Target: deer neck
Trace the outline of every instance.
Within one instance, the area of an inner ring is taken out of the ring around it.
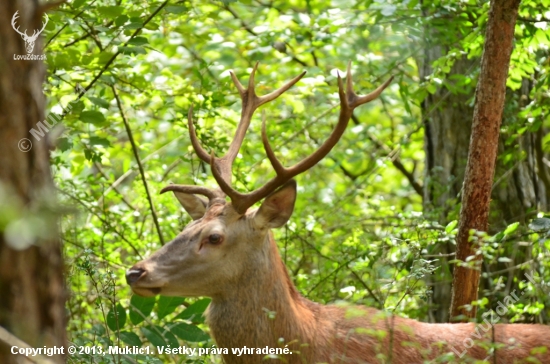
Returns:
[[[269,245],[269,249],[264,249],[254,261],[256,266],[252,265],[248,268],[230,293],[214,297],[207,313],[207,321],[218,347],[228,348],[231,353],[231,348],[263,348],[267,345],[271,348],[283,347],[294,340],[293,348],[298,348],[300,343],[307,343],[311,345],[315,336],[315,327],[314,312],[316,305],[302,297],[293,284],[280,257],[276,244],[270,232],[265,243]],[[253,362],[258,359],[246,354],[236,361],[241,363],[248,358]],[[279,343],[279,338],[284,338],[284,343]],[[227,363],[234,362],[226,358]]]

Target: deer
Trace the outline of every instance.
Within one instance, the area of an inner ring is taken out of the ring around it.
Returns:
[[[396,316],[384,311],[362,306],[322,305],[304,298],[294,285],[280,255],[271,230],[284,226],[292,215],[297,195],[297,186],[294,177],[309,170],[325,157],[342,137],[355,108],[377,98],[390,83],[391,78],[367,95],[359,96],[354,92],[350,62],[347,67],[346,86],[339,73],[337,78],[340,107],[338,120],[330,135],[318,149],[293,166],[285,167],[277,158],[267,136],[265,115],[262,120],[261,137],[267,157],[276,174],[257,190],[245,194],[232,187],[232,166],[242,144],[254,113],[259,107],[277,98],[305,76],[305,71],[269,94],[258,96],[255,90],[255,75],[258,65],[253,66],[246,89],[232,71],[230,75],[242,101],[241,116],[233,139],[224,157],[217,157],[213,150],[210,154],[202,147],[195,130],[192,106],[187,117],[190,140],[197,156],[211,167],[212,174],[219,188],[213,189],[202,186],[172,184],[162,189],[161,193],[171,191],[193,220],[174,239],[147,258],[137,263],[126,272],[126,280],[134,293],[143,296],[163,295],[189,297],[211,297],[211,302],[205,313],[210,333],[218,348],[229,348],[222,356],[226,364],[258,364],[264,360],[265,354],[254,350],[240,355],[230,348],[286,348],[274,361],[293,364],[314,363],[388,363],[399,364],[424,363],[446,354],[446,362],[462,363],[468,357],[503,364],[520,362],[531,355],[544,363],[550,363],[550,352],[542,350],[531,352],[538,347],[550,347],[550,328],[544,325],[524,324],[498,324],[480,328],[473,323],[427,323]],[[262,200],[258,209],[251,207]]]

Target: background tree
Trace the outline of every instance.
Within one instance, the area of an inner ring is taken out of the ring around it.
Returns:
[[[60,240],[57,235],[57,209],[55,205],[55,194],[50,169],[48,145],[45,137],[38,142],[31,140],[30,130],[35,127],[38,121],[44,120],[45,99],[42,88],[45,74],[45,64],[41,61],[14,60],[14,55],[26,55],[25,43],[19,34],[12,29],[12,18],[18,10],[19,17],[16,22],[20,29],[38,29],[42,27],[44,9],[39,7],[35,1],[0,2],[0,5],[0,228],[0,327],[2,331],[0,343],[0,363],[24,363],[22,357],[11,353],[11,345],[23,346],[17,340],[21,340],[31,347],[62,347],[66,344],[65,290]],[[32,55],[42,55],[42,41],[38,37]],[[53,362],[64,362],[64,355],[47,358]]]
[[[477,253],[478,248],[471,232],[487,230],[491,195],[498,145],[499,134],[506,93],[506,82],[512,49],[516,19],[520,0],[510,0],[508,1],[493,1],[490,8],[479,80],[476,91],[471,138],[465,176],[464,187],[457,240],[456,259],[465,262],[470,257],[475,257],[474,263],[478,263],[482,255]],[[459,265],[454,269],[451,313],[452,317],[462,316],[472,319],[476,314],[476,307],[466,310],[466,306],[477,300],[480,274],[480,263],[467,266]]]

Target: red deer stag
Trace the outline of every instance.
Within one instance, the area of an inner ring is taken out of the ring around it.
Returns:
[[[229,349],[223,357],[227,364],[257,364],[263,361],[265,354],[236,354],[230,348],[283,348],[286,344],[291,352],[281,357],[283,363],[386,363],[401,364],[422,363],[448,352],[448,360],[438,362],[463,362],[465,355],[480,359],[488,357],[491,363],[516,363],[530,356],[532,348],[550,346],[550,328],[540,325],[518,324],[499,324],[490,329],[472,324],[430,324],[393,316],[369,307],[321,305],[303,298],[293,284],[281,259],[270,229],[283,226],[292,214],[296,197],[296,184],[293,177],[311,168],[330,152],[344,132],[354,109],[378,97],[389,84],[391,79],[366,96],[359,96],[354,92],[349,64],[345,88],[342,79],[338,76],[340,111],[338,123],[329,137],[317,151],[292,167],[286,168],[277,159],[269,143],[264,119],[262,127],[262,140],[268,158],[277,174],[264,185],[251,193],[240,193],[232,187],[232,164],[239,151],[255,110],[260,106],[277,98],[303,77],[305,71],[269,95],[256,96],[254,78],[257,64],[252,72],[246,89],[232,72],[231,76],[242,100],[242,112],[235,136],[226,155],[220,158],[208,153],[200,144],[194,129],[191,109],[188,115],[188,124],[191,141],[198,156],[209,164],[220,191],[199,186],[171,185],[163,189],[161,193],[172,191],[193,220],[175,239],[148,258],[134,265],[125,275],[135,294],[150,296],[159,294],[190,297],[207,296],[213,298],[205,316],[218,347]],[[534,355],[544,363],[550,363],[550,352]],[[486,350],[494,342],[503,344],[494,354]],[[248,209],[265,198],[259,209]],[[275,317],[268,317],[267,311],[274,312]],[[232,202],[226,202],[226,195]]]

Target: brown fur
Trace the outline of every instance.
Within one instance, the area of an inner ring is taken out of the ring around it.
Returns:
[[[381,363],[405,364],[420,363],[446,353],[453,353],[453,347],[457,353],[445,362],[463,363],[468,356],[481,360],[488,356],[486,350],[478,345],[473,346],[463,357],[458,357],[466,348],[463,341],[468,338],[488,344],[492,342],[492,329],[488,330],[483,339],[477,339],[474,324],[430,324],[390,315],[372,308],[357,306],[339,307],[332,305],[325,306],[309,301],[300,295],[291,281],[277,250],[276,244],[270,235],[269,242],[269,269],[258,271],[250,269],[232,297],[214,298],[207,314],[207,320],[214,338],[219,347],[232,348],[253,347],[283,347],[276,339],[283,337],[286,343],[295,342],[289,346],[294,353],[285,359],[287,363]],[[515,340],[513,347],[497,349],[495,357],[489,357],[489,363],[508,364],[524,362],[534,347],[550,347],[550,327],[525,324],[496,324],[495,329],[495,342],[504,343],[511,339]],[[262,361],[263,355],[245,355],[237,356],[231,354],[223,357],[227,364],[256,364]],[[543,363],[550,363],[550,354],[534,355]],[[269,319],[264,308],[276,313],[274,319]],[[485,333],[482,327],[478,332]]]

